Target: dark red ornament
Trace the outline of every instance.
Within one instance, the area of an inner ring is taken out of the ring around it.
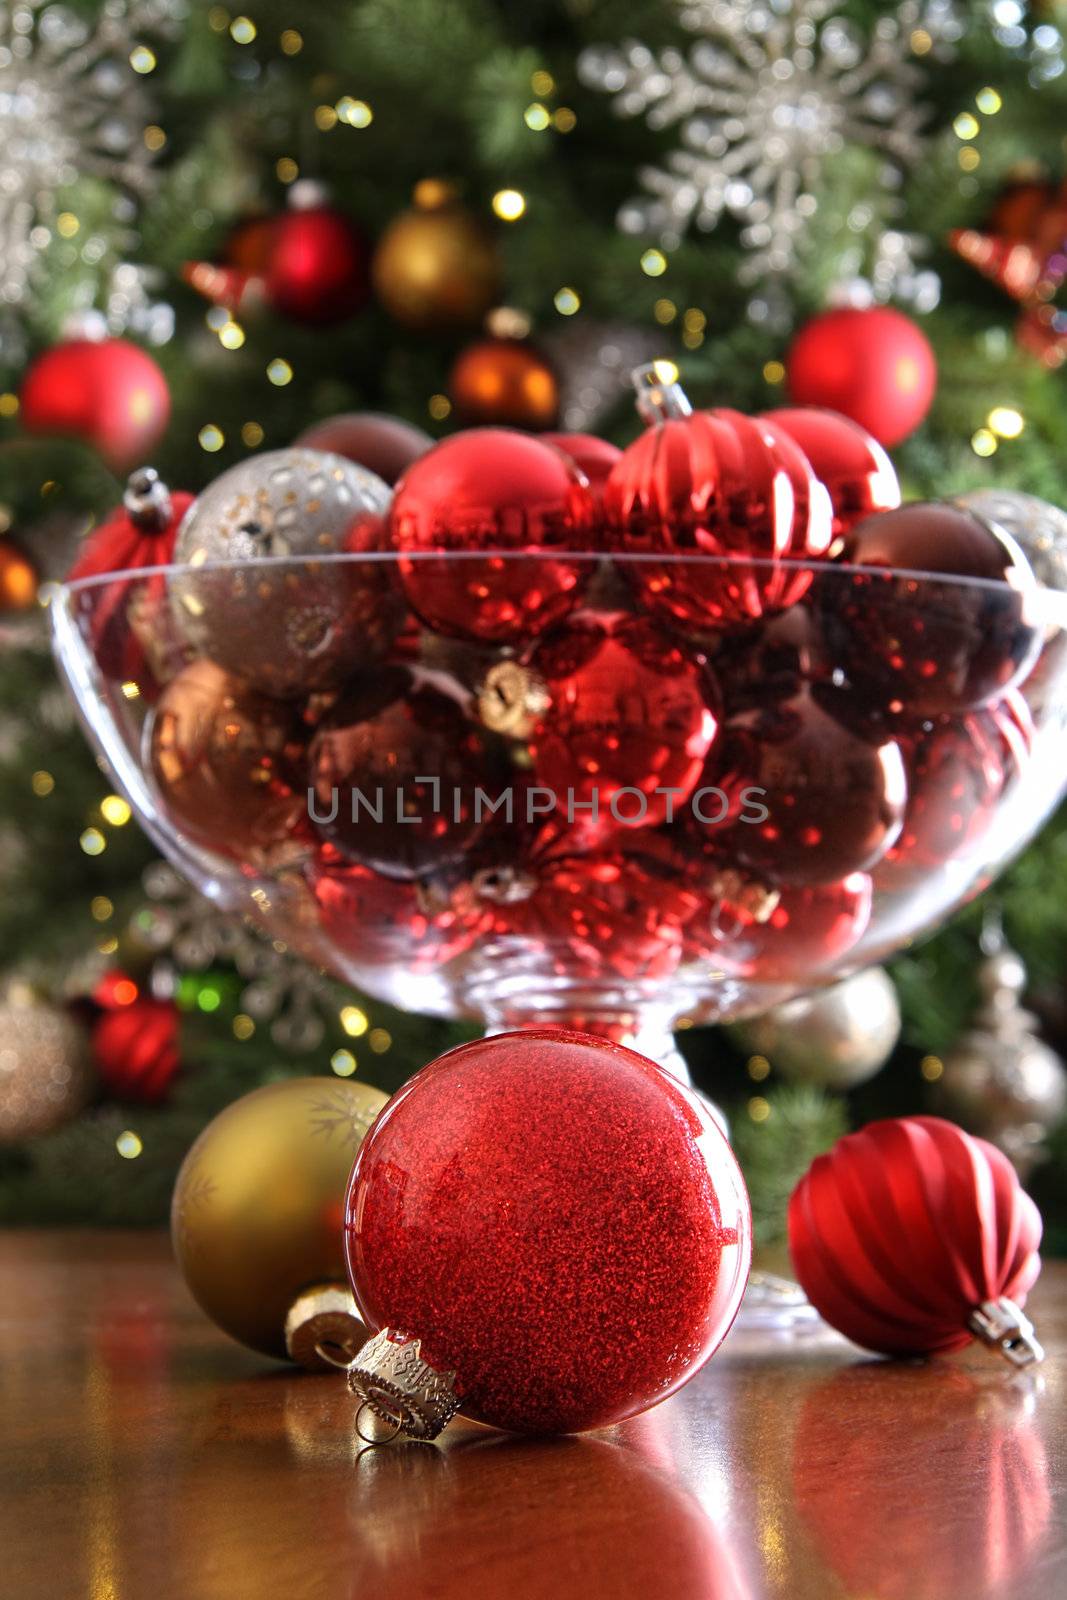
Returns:
[[[278,218],[274,226],[265,278],[265,290],[270,306],[280,314],[300,323],[326,325],[344,321],[361,307],[369,297],[369,259],[366,243],[349,218],[332,206],[323,204],[292,208]]]
[[[345,1238],[350,1275],[360,1312],[371,1328],[387,1328],[436,1375],[442,1400],[437,1427],[456,1403],[470,1417],[516,1432],[561,1433],[608,1426],[658,1403],[691,1378],[720,1344],[737,1310],[749,1266],[750,1218],[743,1182],[727,1143],[697,1096],[633,1050],[587,1035],[540,1029],[462,1045],[423,1069],[400,1090],[363,1142],[346,1198]],[[363,1360],[357,1356],[351,1386],[367,1396]],[[395,1414],[406,1427],[414,1420],[403,1391]]]
[[[853,733],[805,692],[792,698],[738,715],[724,726],[712,754],[706,779],[731,796],[746,794],[752,803],[730,831],[729,847],[746,866],[776,883],[805,887],[835,883],[853,873],[867,870],[883,857],[901,830],[906,794],[905,770],[899,747],[890,739],[877,745]]]
[[[1017,1313],[1040,1271],[1041,1218],[1007,1158],[991,1145],[938,1118],[908,1117],[877,1122],[839,1140],[828,1154],[818,1157],[792,1194],[789,1207],[789,1243],[795,1272],[810,1301],[830,1324],[858,1345],[889,1355],[940,1354],[960,1349],[977,1334],[990,1338],[988,1325],[1002,1296],[1015,1303],[1017,1342],[1012,1346],[1021,1365],[1035,1358],[1031,1332],[1028,1347]]]
[[[537,439],[504,429],[475,429],[450,437],[412,465],[398,485],[390,515],[391,541],[401,554],[400,571],[410,604],[428,626],[453,637],[508,644],[535,636],[573,610],[594,565],[591,561],[567,560],[557,552],[590,551],[595,514],[590,491],[578,470],[559,451]],[[481,560],[473,558],[480,552],[495,552]]]
[[[796,605],[739,633],[724,634],[714,641],[715,648],[710,660],[728,717],[794,697],[806,686],[831,679],[832,667],[825,657],[816,617],[807,605]]]
[[[609,475],[622,454],[621,450],[610,442],[593,435],[581,433],[549,432],[540,436],[543,442],[551,444],[570,458],[587,478],[596,500],[600,500]]]
[[[719,724],[713,706],[717,695],[710,675],[667,634],[646,619],[622,615],[611,617],[583,613],[538,644],[529,660],[532,671],[547,687],[550,700],[531,736],[535,781],[553,792],[559,810],[592,834],[614,825],[653,826],[680,814],[699,777]]]
[[[433,686],[416,686],[404,669],[389,669],[345,693],[317,727],[309,752],[309,780],[315,796],[311,819],[319,835],[348,858],[391,877],[411,880],[454,865],[466,852],[491,816],[477,793],[493,794],[483,735],[466,718],[458,702]]]
[[[847,574],[828,573],[818,581],[815,601],[833,657],[870,710],[922,717],[967,712],[998,698],[1028,675],[1041,652],[1042,632],[1027,603],[1036,583],[1024,553],[1008,533],[953,504],[915,503],[864,520],[845,538],[844,559],[864,570]]]
[[[139,997],[132,1002],[104,1012],[93,1025],[91,1040],[95,1066],[101,1082],[107,1093],[117,1099],[146,1104],[157,1104],[165,1100],[180,1066],[178,1011],[173,1002]]]
[[[643,607],[671,624],[703,629],[747,623],[796,603],[810,586],[812,574],[803,561],[826,557],[832,538],[830,500],[798,446],[781,430],[764,421],[727,410],[684,414],[688,403],[673,385],[662,393],[664,416],[632,444],[612,470],[603,495],[608,540]],[[627,554],[666,560],[624,561]]]
[[[708,924],[691,928],[689,935],[694,954],[711,959],[727,973],[765,983],[806,982],[831,967],[860,942],[869,924],[872,904],[872,879],[857,872],[837,883],[811,888],[788,887],[774,891],[727,868],[710,879],[713,906]]]
[[[833,513],[833,533],[836,541],[866,516],[901,505],[900,486],[892,462],[878,441],[862,426],[837,412],[813,407],[781,408],[766,414],[764,419],[789,435],[804,452],[817,477],[828,489]]]
[[[153,667],[159,664],[157,647],[164,647],[172,631],[168,625],[167,578],[155,572],[142,579],[124,578],[86,590],[83,602],[96,661],[104,675],[116,683],[135,682],[141,693],[152,700],[159,692]],[[169,491],[152,468],[141,468],[130,476],[122,506],[89,535],[67,577],[67,582],[164,566],[172,560],[178,526],[194,499],[191,494]]]
[[[294,444],[337,454],[373,472],[391,487],[412,463],[433,447],[434,441],[425,431],[397,418],[385,414],[352,412],[335,416],[313,424],[295,440]]]
[[[823,312],[804,325],[794,339],[786,358],[787,385],[794,405],[802,407],[826,407],[851,419],[887,448],[899,443],[916,429],[929,411],[937,384],[937,363],[928,339],[915,322],[897,310],[883,305],[866,308],[844,307]]]
[[[167,382],[155,359],[138,347],[122,339],[111,338],[98,341],[71,338],[43,352],[29,367],[20,392],[20,417],[23,427],[31,434],[73,436],[94,447],[115,472],[126,471],[150,455],[165,433],[170,415],[171,402]]]

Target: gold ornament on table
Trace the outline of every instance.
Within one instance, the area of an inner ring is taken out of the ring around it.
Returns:
[[[472,212],[459,203],[454,186],[437,179],[424,179],[415,186],[413,207],[397,216],[387,227],[379,243],[372,265],[372,279],[378,299],[393,319],[413,331],[428,332],[449,327],[477,325],[498,299],[501,280],[500,256],[493,235]]]
[[[1061,1059],[1036,1033],[1036,1018],[1020,1004],[1028,977],[1022,958],[1006,944],[999,928],[988,928],[983,936],[984,959],[978,974],[983,1000],[973,1024],[943,1058],[943,1071],[937,1082],[938,1109],[1004,1151],[1023,1177],[1046,1156],[1045,1137],[1067,1112],[1067,1072]]]
[[[28,985],[14,982],[0,999],[0,1143],[11,1143],[49,1133],[73,1120],[86,1107],[95,1083],[87,1030],[65,1010],[40,998]]]
[[[230,1336],[258,1351],[314,1368],[349,1361],[368,1336],[348,1291],[342,1248],[344,1196],[350,1169],[366,1131],[389,1097],[360,1081],[307,1076],[267,1085],[231,1104],[205,1128],[188,1153],[179,1172],[172,1205],[172,1240],[187,1285],[204,1312]]]
[[[900,1038],[901,1016],[895,989],[885,970],[875,967],[856,974],[831,987],[792,999],[758,1017],[735,1024],[728,1030],[737,1044],[749,1053],[766,1057],[776,1069],[792,1080],[842,1092],[874,1077],[888,1059]]]

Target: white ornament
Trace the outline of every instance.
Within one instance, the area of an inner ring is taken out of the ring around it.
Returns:
[[[682,26],[697,38],[688,50],[654,50],[630,40],[619,49],[593,46],[578,59],[584,82],[612,94],[620,116],[642,116],[655,131],[677,126],[681,143],[661,167],[647,166],[638,173],[648,194],[625,203],[617,219],[622,232],[654,233],[670,248],[692,227],[710,232],[726,214],[739,219],[747,257],[741,273],[746,284],[787,279],[794,271],[820,197],[826,163],[849,146],[867,147],[883,158],[882,195],[860,229],[851,218],[848,227],[874,238],[899,204],[896,194],[904,174],[922,155],[925,111],[919,100],[923,79],[917,49],[945,58],[961,29],[948,0],[905,0],[878,19],[869,38],[836,12],[837,0],[674,0]],[[909,237],[897,234],[891,279],[883,251],[875,297],[886,298],[898,276],[914,275]],[[757,318],[767,315],[763,301],[752,309]]]

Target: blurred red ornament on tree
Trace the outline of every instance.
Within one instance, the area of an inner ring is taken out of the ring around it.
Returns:
[[[20,414],[23,427],[32,434],[73,436],[95,448],[114,471],[124,471],[147,457],[162,438],[170,417],[171,401],[167,382],[157,362],[142,349],[122,339],[110,338],[102,340],[70,339],[51,347],[30,364],[20,392]]]
[[[875,1122],[839,1140],[828,1154],[818,1157],[792,1194],[788,1212],[789,1246],[797,1278],[817,1310],[836,1330],[863,1347],[889,1355],[943,1354],[959,1349],[975,1338],[982,1309],[1004,1296],[1021,1307],[1040,1270],[1041,1218],[1006,1156],[991,1145],[936,1117],[906,1117]]]
[[[462,351],[452,367],[447,384],[448,395],[465,424],[484,426],[509,426],[536,431],[552,427],[557,420],[559,407],[559,386],[554,370],[532,344],[520,339],[494,338],[478,342]]]
[[[562,620],[576,605],[595,563],[568,559],[558,553],[590,550],[595,518],[590,489],[574,464],[542,440],[501,428],[471,429],[446,439],[412,465],[397,488],[388,518],[392,544],[400,553],[400,576],[410,604],[428,626],[451,637],[494,643],[517,643]],[[483,560],[469,559],[481,551],[494,553]],[[453,559],[461,551],[468,559]]]
[[[104,1088],[116,1099],[152,1104],[164,1101],[180,1065],[178,1010],[173,1002],[140,997],[129,1004],[116,1006],[104,1012],[92,1027],[92,1047],[97,1071]]]
[[[787,386],[796,407],[827,407],[851,419],[887,448],[903,441],[919,426],[931,406],[937,383],[937,363],[928,339],[914,321],[891,307],[877,306],[868,308],[840,307],[819,314],[797,332],[786,358]]]
[[[948,240],[957,253],[1023,307],[1017,327],[1018,342],[1051,368],[1059,367],[1067,357],[1067,312],[1060,295],[1067,278],[1067,179],[1059,183],[1033,182],[1017,185],[996,202],[987,230],[959,229],[951,233]]]

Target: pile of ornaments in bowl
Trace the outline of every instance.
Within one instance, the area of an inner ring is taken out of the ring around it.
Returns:
[[[997,807],[1029,759],[1034,724],[1020,685],[1048,671],[1045,629],[1032,603],[1040,588],[1025,550],[980,503],[902,504],[888,456],[861,427],[833,413],[794,408],[752,418],[727,409],[691,413],[678,388],[643,374],[644,431],[624,452],[595,437],[474,428],[431,445],[416,434],[390,457],[395,490],[362,463],[307,443],[251,457],[222,474],[197,500],[167,494],[150,471],[134,475],[124,510],[90,536],[71,578],[122,573],[79,591],[80,619],[105,682],[148,707],[143,756],[163,824],[249,881],[285,885],[288,930],[304,927],[306,947],[373,991],[404,998],[403,973],[448,973],[436,1006],[463,1010],[478,973],[512,960],[524,974],[622,984],[694,974],[695,1006],[715,981],[796,987],[868,951],[873,904],[923,896],[953,860],[977,883]]]

